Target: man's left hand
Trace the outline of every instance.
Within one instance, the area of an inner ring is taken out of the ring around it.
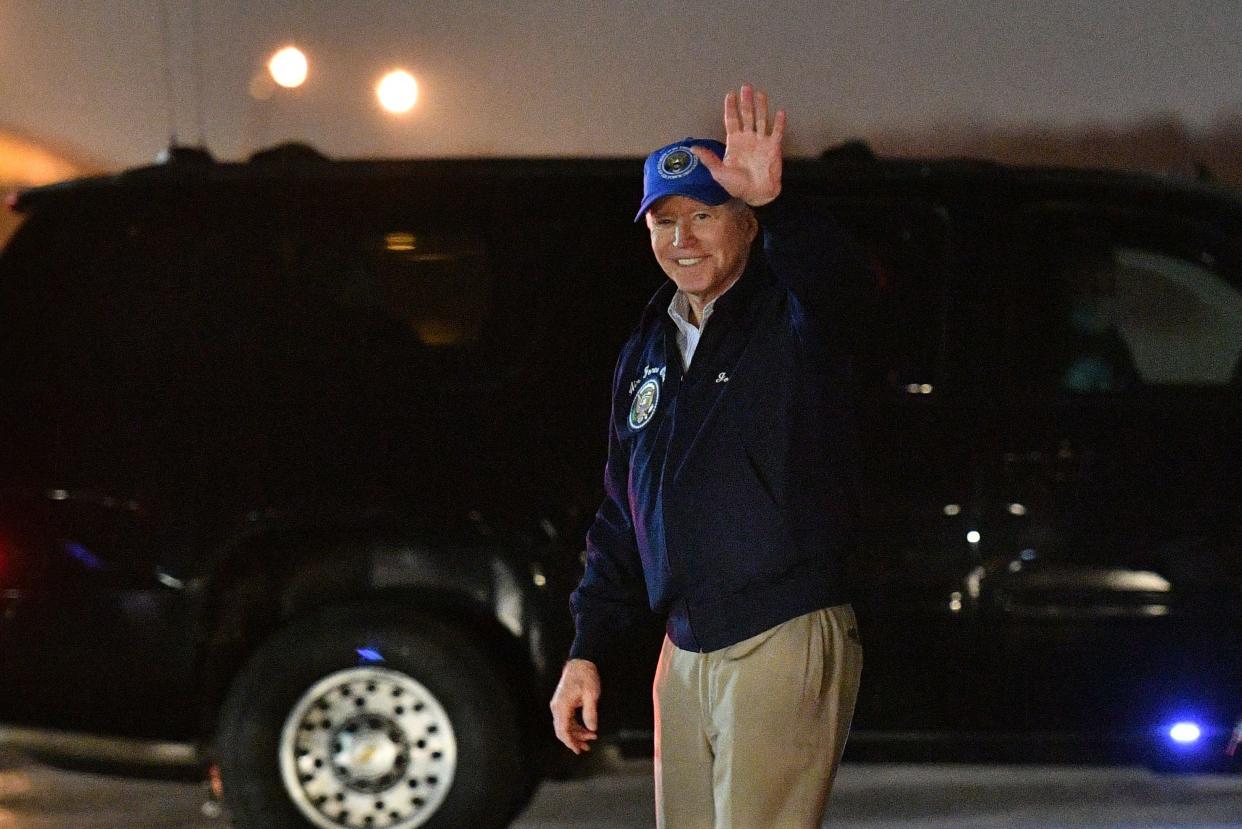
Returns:
[[[555,732],[558,739],[576,754],[590,750],[590,742],[598,738],[597,704],[601,691],[601,683],[596,665],[591,661],[583,659],[569,659],[563,669],[562,675],[550,704]],[[575,715],[579,709],[582,713],[583,723],[578,722]]]
[[[726,133],[726,149],[724,159],[720,159],[710,150],[696,146],[690,149],[704,164],[717,182],[732,196],[742,200],[752,207],[758,207],[775,199],[781,190],[782,166],[782,142],[786,121],[785,111],[779,110],[770,125],[766,92],[756,92],[750,84],[744,84],[737,93],[731,90],[726,96],[724,104],[724,122]]]

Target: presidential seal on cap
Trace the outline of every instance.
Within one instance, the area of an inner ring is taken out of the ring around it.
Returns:
[[[709,205],[722,204],[731,198],[727,191],[722,188],[690,148],[696,146],[707,148],[723,159],[725,147],[721,142],[709,139],[687,138],[656,150],[647,157],[644,167],[644,195],[634,221],[641,221],[646,212],[655,201],[669,195],[683,195]]]

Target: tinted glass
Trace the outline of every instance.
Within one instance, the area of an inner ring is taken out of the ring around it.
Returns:
[[[371,308],[410,331],[422,345],[437,347],[458,347],[477,343],[482,325],[490,306],[491,284],[481,240],[464,235],[417,233],[408,228],[363,235],[355,240],[357,258],[340,275],[336,300],[346,307]]]
[[[1119,245],[1112,250],[1111,272],[1115,289],[1112,296],[1094,306],[1095,314],[1077,323],[1111,324],[1129,352],[1138,381],[1151,385],[1226,385],[1233,381],[1242,351],[1242,291],[1202,261],[1189,261],[1160,251]]]
[[[947,228],[944,220],[926,205],[881,202],[865,203],[838,202],[828,205],[834,217],[859,246],[863,257],[874,273],[878,288],[878,306],[864,319],[860,319],[860,379],[865,386],[919,394],[931,393],[944,379],[943,344],[947,308],[945,262]]]
[[[1122,393],[1148,387],[1224,387],[1238,381],[1242,347],[1242,283],[1237,270],[1215,252],[1211,239],[1194,227],[1172,218],[1076,214],[1053,211],[1031,214],[1031,255],[1014,311],[1018,364],[1023,370],[1019,381],[1070,395]]]
[[[46,451],[54,439],[52,391],[48,379],[56,373],[50,326],[57,300],[55,289],[50,291],[41,264],[48,259],[65,267],[64,259],[67,249],[48,223],[27,222],[6,248],[0,259],[0,428],[0,486],[18,481],[44,477],[50,460]]]
[[[422,186],[418,193],[386,187],[381,183],[340,196],[321,188],[299,199],[294,193],[275,202],[274,244],[278,245],[291,280],[283,287],[291,304],[287,311],[295,324],[299,315],[342,349],[406,351],[406,357],[430,356],[427,352],[475,350],[488,345],[495,306],[496,277],[485,231],[489,206],[484,192],[469,206],[427,204]]]

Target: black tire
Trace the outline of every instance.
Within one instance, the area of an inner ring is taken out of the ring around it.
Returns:
[[[217,743],[226,805],[238,829],[303,829],[326,826],[450,829],[504,827],[533,791],[520,756],[520,731],[515,706],[494,664],[465,633],[441,621],[355,606],[331,611],[279,630],[254,653],[233,681],[219,713]],[[390,768],[364,765],[376,756],[395,758]],[[355,810],[345,823],[337,822],[338,808]],[[304,764],[311,760],[334,768],[313,771]],[[385,708],[417,697],[419,706]],[[450,727],[438,728],[423,723],[441,723],[445,715]],[[436,756],[455,753],[455,762]],[[451,774],[438,772],[451,761]]]

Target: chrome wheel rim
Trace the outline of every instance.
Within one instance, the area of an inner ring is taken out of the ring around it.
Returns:
[[[305,817],[321,829],[412,829],[425,823],[441,806],[451,786],[457,763],[457,746],[451,722],[441,703],[420,683],[404,673],[380,667],[360,667],[336,672],[323,678],[301,696],[285,720],[279,744],[280,768],[286,792]]]

